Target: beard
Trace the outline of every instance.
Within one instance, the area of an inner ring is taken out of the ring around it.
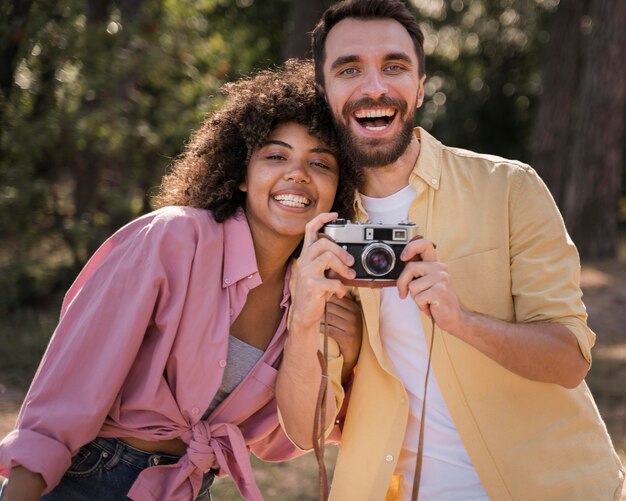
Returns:
[[[396,161],[406,150],[412,140],[415,116],[415,109],[407,113],[408,108],[406,102],[384,97],[378,100],[365,99],[352,103],[347,103],[342,112],[342,118],[335,117],[335,123],[343,155],[356,167],[374,168],[386,166]],[[402,121],[402,127],[399,133],[389,141],[388,139],[376,138],[360,138],[353,133],[349,126],[351,114],[353,110],[364,107],[378,107],[387,107],[394,106],[398,111],[398,119]]]

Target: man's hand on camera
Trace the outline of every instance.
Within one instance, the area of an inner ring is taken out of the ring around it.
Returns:
[[[461,307],[457,296],[454,290],[446,265],[438,261],[435,246],[429,239],[420,238],[409,242],[402,253],[401,258],[406,264],[397,281],[397,285],[400,297],[404,299],[410,296],[415,302],[419,309],[431,317],[440,328],[453,334],[459,331],[466,313]]]

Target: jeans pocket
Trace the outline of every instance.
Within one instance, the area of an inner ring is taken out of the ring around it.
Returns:
[[[91,446],[89,444],[82,447],[73,458],[70,466],[64,475],[68,476],[81,477],[89,476],[98,469],[104,459],[110,455],[106,452]]]

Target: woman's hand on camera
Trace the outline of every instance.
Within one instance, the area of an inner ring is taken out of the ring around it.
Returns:
[[[337,213],[324,213],[317,216],[306,225],[302,250],[296,268],[297,277],[294,302],[292,306],[292,320],[300,325],[310,325],[314,323],[319,323],[324,313],[324,305],[333,295],[341,299],[347,294],[347,289],[338,278],[327,278],[326,271],[332,271],[340,277],[351,279],[356,275],[351,267],[355,259],[346,251],[330,239],[322,237],[318,234],[325,223],[329,222],[337,217]]]
[[[362,339],[362,320],[360,306],[348,292],[344,297],[339,298],[333,295],[328,301],[326,318],[328,335],[336,341],[343,357],[342,382],[347,382],[358,360]]]

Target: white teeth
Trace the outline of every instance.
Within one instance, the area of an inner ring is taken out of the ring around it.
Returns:
[[[367,126],[365,127],[367,130],[374,131],[379,131],[383,130],[387,128],[387,126]]]
[[[283,194],[281,195],[275,195],[273,198],[280,203],[289,207],[297,207],[301,208],[309,206],[311,202],[307,197],[291,194]]]
[[[364,109],[355,111],[355,118],[374,118],[387,117],[391,117],[395,115],[395,110],[392,108],[379,108],[377,109],[370,109],[366,110]]]

